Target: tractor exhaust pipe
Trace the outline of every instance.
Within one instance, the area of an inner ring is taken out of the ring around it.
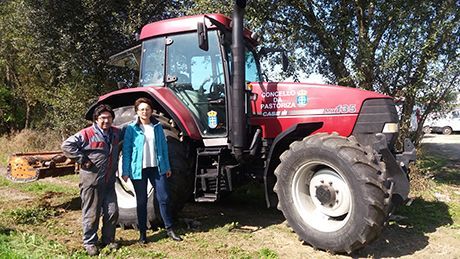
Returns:
[[[233,56],[232,73],[232,110],[233,115],[231,119],[232,121],[232,139],[233,151],[238,161],[241,157],[242,159],[243,151],[247,145],[247,121],[245,111],[245,49],[243,37],[243,25],[244,9],[246,6],[246,0],[236,0],[233,11],[232,20],[233,25],[232,30],[232,52]]]

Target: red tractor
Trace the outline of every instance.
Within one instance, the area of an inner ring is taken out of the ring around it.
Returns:
[[[173,211],[177,213],[192,196],[196,202],[214,202],[250,179],[260,179],[265,185],[266,204],[282,211],[289,224],[302,240],[317,248],[337,252],[351,252],[367,244],[378,236],[394,207],[407,199],[409,191],[407,169],[409,162],[415,160],[415,150],[410,141],[406,141],[404,152],[396,154],[394,146],[398,133],[398,116],[392,98],[378,93],[338,86],[298,83],[262,82],[259,60],[260,55],[271,50],[262,48],[256,52],[257,42],[243,26],[243,15],[246,1],[236,1],[232,19],[220,14],[198,15],[155,22],[144,26],[140,34],[141,44],[111,57],[112,64],[131,68],[138,77],[136,87],[121,89],[102,96],[89,110],[86,116],[90,120],[93,108],[100,103],[110,104],[116,111],[115,125],[122,126],[134,120],[133,102],[140,97],[149,97],[156,108],[155,115],[162,123],[167,136],[173,174],[170,180]],[[136,224],[136,202],[131,184],[118,181],[116,186],[120,210],[119,223],[123,226]],[[149,218],[151,222],[161,220],[155,207],[151,188],[150,193],[151,205]]]

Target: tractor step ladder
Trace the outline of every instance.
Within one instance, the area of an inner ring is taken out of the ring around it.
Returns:
[[[219,199],[223,191],[231,191],[232,188],[231,183],[231,174],[224,169],[223,161],[222,157],[224,152],[224,148],[207,148],[205,149],[198,149],[197,154],[195,176],[194,197],[196,202],[213,202]]]

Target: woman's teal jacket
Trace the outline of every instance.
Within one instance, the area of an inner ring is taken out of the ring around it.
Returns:
[[[123,143],[122,156],[122,176],[128,176],[132,179],[137,180],[142,179],[143,152],[144,148],[144,134],[139,124],[141,122],[137,121],[128,125],[125,131]],[[155,151],[156,155],[159,174],[163,175],[170,170],[170,166],[168,154],[168,148],[166,138],[161,125],[158,121],[152,118],[151,121],[154,126]]]

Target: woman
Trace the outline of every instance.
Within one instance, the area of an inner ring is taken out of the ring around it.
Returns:
[[[169,237],[176,241],[183,240],[180,236],[175,234],[172,228],[172,217],[169,211],[169,198],[167,180],[171,175],[166,138],[161,125],[152,115],[152,102],[146,98],[140,98],[135,101],[134,108],[139,120],[128,125],[125,132],[122,154],[123,154],[122,165],[122,177],[125,182],[130,178],[133,184],[136,193],[138,226],[140,233],[140,237],[139,242],[143,244],[147,243],[146,235],[147,223],[147,183],[148,179],[154,187],[162,218]]]

